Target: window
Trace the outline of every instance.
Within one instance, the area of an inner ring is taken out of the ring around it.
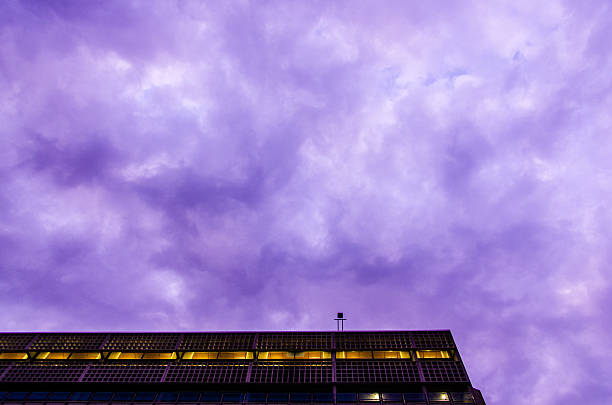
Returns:
[[[71,353],[69,357],[69,359],[73,360],[92,360],[101,359],[102,357],[101,353],[97,352],[84,352],[80,353]]]
[[[380,400],[380,397],[378,393],[359,393],[359,400],[362,402],[376,402]]]
[[[227,393],[223,393],[223,402],[227,402],[236,403],[242,402],[243,394],[239,392],[225,392]]]
[[[447,393],[443,392],[430,392],[428,394],[430,401],[449,401],[449,397]]]
[[[253,353],[251,352],[220,352],[218,358],[219,359],[252,359],[253,357]]]
[[[440,350],[418,350],[417,353],[417,357],[421,359],[446,359],[450,358],[449,352],[448,351]]]
[[[134,395],[134,392],[116,392],[114,397],[114,401],[131,401]]]
[[[357,402],[357,394],[355,393],[337,393],[337,402]]]
[[[154,401],[154,400],[156,396],[156,392],[137,392],[134,399],[136,401]]]
[[[410,353],[406,351],[374,351],[374,358],[379,359],[410,359]]]
[[[319,392],[319,393],[315,392],[313,395],[313,402],[320,403],[332,403],[333,401],[333,393],[331,392],[322,392],[324,393]]]
[[[268,396],[268,403],[287,403],[289,400],[289,393],[277,392],[273,392],[275,393],[270,393]]]
[[[221,394],[218,392],[204,392],[202,395],[201,401],[204,402],[220,402],[221,400]]]
[[[299,352],[295,354],[295,359],[307,359],[311,360],[316,359],[331,359],[331,354],[330,352],[322,351],[306,351],[304,352]]]
[[[166,352],[162,353],[144,353],[143,359],[148,359],[165,360],[176,359],[176,353],[174,352]]]
[[[382,396],[382,400],[386,402],[403,402],[403,398],[401,393],[382,393],[381,396]]]
[[[59,360],[68,359],[70,353],[64,352],[40,352],[36,357],[36,359],[55,360]]]
[[[5,397],[6,400],[24,400],[27,396],[30,393],[28,392],[9,392]]]
[[[94,392],[91,397],[91,401],[110,401],[112,397],[113,392]]]
[[[258,355],[258,359],[267,360],[281,360],[294,359],[294,353],[290,352],[274,351],[270,351],[272,352],[260,352]]]
[[[372,352],[370,351],[341,351],[336,353],[336,358],[341,359],[371,359],[372,357]]]
[[[33,392],[28,396],[28,400],[45,400],[47,397],[49,393],[47,392]]]
[[[266,401],[266,393],[247,393],[246,396],[246,402],[263,403],[267,402]]]
[[[28,357],[27,353],[21,352],[17,353],[0,353],[0,360],[24,360],[28,358]]]
[[[143,353],[123,352],[111,352],[108,358],[108,359],[113,360],[131,360],[140,359],[143,357]]]
[[[68,400],[69,396],[70,396],[70,392],[52,392],[49,396],[49,400],[59,401],[63,401]]]
[[[219,352],[185,352],[183,355],[183,359],[195,360],[206,359],[217,359],[218,353]]]
[[[298,403],[307,403],[311,402],[311,394],[309,393],[300,393],[294,392],[292,393],[291,394],[291,402]]]
[[[158,401],[165,402],[174,402],[177,400],[178,396],[178,392],[161,392],[158,397]]]
[[[200,397],[200,396],[199,392],[181,392],[179,396],[178,401],[181,402],[198,402]]]
[[[426,398],[424,393],[404,393],[404,397],[407,403],[416,402],[425,402]]]
[[[456,393],[451,393],[451,396],[454,402],[469,403],[473,403],[473,397],[471,393],[469,392],[462,392],[458,393],[454,392]]]
[[[91,395],[91,393],[89,392],[74,392],[71,397],[71,401],[87,401]]]

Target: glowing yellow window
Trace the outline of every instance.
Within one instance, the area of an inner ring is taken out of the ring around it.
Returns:
[[[72,353],[69,358],[70,359],[81,360],[79,359],[86,360],[90,360],[101,359],[101,353],[97,352],[82,352],[80,353]]]
[[[430,359],[434,359],[441,358],[446,359],[450,358],[449,352],[447,351],[435,350],[421,350],[417,351],[417,358]]]
[[[109,355],[108,359],[115,360],[119,359],[120,360],[128,360],[141,359],[143,355],[143,353],[128,352],[113,352]]]
[[[410,357],[410,353],[406,351],[374,351],[374,358],[379,359],[409,359]]]
[[[274,351],[270,352],[260,352],[258,356],[258,359],[269,360],[281,360],[294,359],[294,353],[290,352]]]
[[[251,359],[254,357],[253,356],[252,352],[220,352],[218,358],[219,359]]]
[[[298,359],[329,359],[331,358],[331,354],[330,352],[320,351],[307,351],[303,352],[299,352],[295,354],[295,358]]]
[[[61,360],[66,359],[69,357],[70,353],[60,352],[40,352],[36,357],[36,359],[55,360]]]
[[[183,356],[183,359],[191,359],[195,360],[206,359],[217,359],[218,353],[219,352],[185,352]]]
[[[176,353],[174,352],[165,352],[163,353],[145,353],[143,357],[143,359],[150,359],[163,360],[176,359]]]
[[[24,360],[28,358],[27,353],[19,352],[20,353],[15,352],[17,353],[0,353],[0,360]]]
[[[342,352],[337,352],[336,357],[339,359],[371,359],[372,357],[372,352],[370,351],[340,351]]]

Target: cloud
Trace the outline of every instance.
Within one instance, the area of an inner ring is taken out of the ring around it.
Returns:
[[[332,314],[345,311],[350,329],[451,328],[473,381],[491,404],[502,404],[522,393],[519,401],[546,404],[573,401],[602,404],[612,391],[604,364],[612,354],[603,340],[611,333],[603,307],[609,302],[610,180],[610,53],[606,42],[612,10],[603,2],[573,3],[555,0],[543,8],[524,2],[435,4],[319,2],[293,3],[270,1],[261,6],[250,2],[89,2],[85,7],[69,1],[7,2],[0,5],[0,138],[0,285],[3,323],[7,330],[142,330],[333,329]]]

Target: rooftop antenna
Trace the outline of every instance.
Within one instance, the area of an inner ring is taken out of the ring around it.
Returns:
[[[337,321],[337,329],[338,331],[342,330],[343,332],[343,324],[345,319],[343,313],[339,312],[338,314],[337,312],[337,318],[333,319]]]

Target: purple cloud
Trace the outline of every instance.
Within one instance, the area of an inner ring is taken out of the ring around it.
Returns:
[[[612,9],[603,2],[549,1],[544,9],[529,2],[430,4],[362,2],[139,2],[4,1],[0,7],[0,292],[4,330],[203,330],[332,329],[334,311],[345,311],[350,329],[452,329],[475,386],[481,387],[489,403],[603,403],[612,393],[609,345],[610,278],[606,269],[610,257],[611,193],[610,89]]]

